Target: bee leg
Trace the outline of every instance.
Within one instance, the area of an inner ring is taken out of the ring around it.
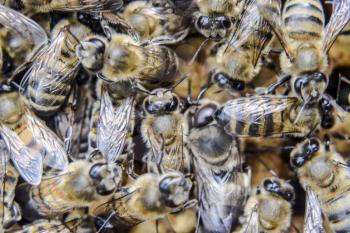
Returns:
[[[267,89],[265,94],[273,94],[276,90],[277,88],[286,83],[290,81],[291,77],[290,75],[286,76],[285,76],[280,79],[275,83],[269,86]]]
[[[128,167],[127,170],[127,174],[132,178],[136,180],[139,176],[139,175],[135,173],[134,168],[134,154],[131,152],[129,152],[127,158]]]
[[[156,219],[155,221],[156,233],[159,233],[159,219]]]

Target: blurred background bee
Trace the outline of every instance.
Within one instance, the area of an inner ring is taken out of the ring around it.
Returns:
[[[241,218],[242,224],[241,228],[238,232],[246,233],[249,232],[287,232],[291,226],[292,206],[295,196],[294,190],[292,186],[284,180],[276,177],[268,177],[263,180],[260,187],[259,185],[255,192],[248,200],[244,210],[244,214]]]
[[[0,4],[0,24],[3,26],[0,28],[1,60],[2,68],[1,79],[6,79],[10,78],[15,69],[31,59],[38,50],[48,42],[48,38],[45,32],[39,24],[19,12],[6,7]]]
[[[94,205],[108,201],[120,185],[121,177],[121,169],[118,165],[111,163],[105,163],[104,160],[97,160],[93,162],[86,160],[76,160],[78,161],[71,162],[66,173],[51,177],[45,177],[39,185],[31,187],[29,195],[29,201],[24,204],[24,213],[30,220],[36,213],[43,217],[51,217],[68,212],[74,208],[88,208]]]
[[[114,194],[112,200],[105,203],[97,207],[93,212],[94,216],[98,215],[113,212],[108,219],[109,220],[113,215],[119,224],[130,227],[145,221],[156,220],[164,217],[168,214],[178,212],[184,209],[189,203],[190,192],[192,187],[192,183],[190,179],[186,177],[180,172],[171,172],[160,175],[151,173],[143,174],[119,191]]]
[[[18,181],[19,175],[15,167],[11,164],[10,159],[10,154],[8,150],[4,141],[0,139],[0,179],[1,183],[0,190],[0,231],[4,231],[4,230],[9,228],[21,219],[21,211],[18,205],[14,200],[15,194],[15,189]]]
[[[238,225],[238,217],[242,214],[241,211],[250,192],[251,173],[249,167],[243,168],[244,159],[238,150],[238,143],[235,138],[229,135],[221,128],[214,124],[210,124],[213,120],[210,116],[210,112],[215,108],[215,104],[209,102],[199,107],[195,113],[193,118],[194,126],[191,130],[187,144],[193,155],[195,175],[198,191],[197,198],[199,203],[197,232],[230,232]]]
[[[243,0],[196,0],[195,2],[199,10],[194,13],[195,28],[203,35],[207,38],[218,41],[222,40],[228,37],[233,25],[234,20],[237,18],[242,11],[245,1]]]
[[[281,70],[285,76],[270,88],[268,92],[271,92],[280,85],[290,80],[290,86],[295,96],[299,98],[306,105],[313,102],[317,102],[322,96],[328,84],[328,79],[325,74],[328,64],[328,52],[339,34],[348,22],[350,18],[350,2],[346,0],[337,0],[333,1],[333,11],[329,21],[325,28],[325,19],[323,6],[319,0],[309,0],[302,2],[295,0],[289,0],[284,4],[283,13],[281,14],[281,0],[262,1],[258,0],[258,7],[262,15],[269,23],[279,39],[284,51],[280,57]]]
[[[190,17],[183,11],[185,10],[178,7],[174,1],[161,0],[151,0],[147,1],[134,1],[127,5],[119,17],[126,22],[132,29],[136,31],[139,37],[139,40],[144,41],[150,40],[154,42],[158,40],[168,40],[167,43],[174,43],[180,41],[186,37],[189,31],[189,25]]]
[[[11,159],[23,179],[29,183],[37,186],[41,180],[43,169],[43,162],[50,167],[63,171],[66,171],[68,164],[68,159],[61,140],[39,119],[29,110],[25,106],[19,94],[9,87],[8,91],[2,90],[0,97],[1,102],[0,111],[0,133],[11,155]],[[6,84],[1,87],[5,88]]]
[[[327,228],[328,227],[335,232],[345,232],[350,229],[349,220],[346,216],[348,210],[347,201],[350,197],[349,192],[349,183],[348,179],[349,175],[349,168],[346,162],[341,155],[336,152],[333,146],[327,138],[324,142],[315,137],[306,139],[298,144],[296,148],[291,153],[290,162],[297,174],[300,182],[302,186],[308,193],[307,205],[316,205],[315,207],[325,215],[325,220],[321,219],[314,219],[319,222],[319,227]],[[311,217],[314,215],[307,215],[304,217]],[[318,202],[321,206],[316,206]]]

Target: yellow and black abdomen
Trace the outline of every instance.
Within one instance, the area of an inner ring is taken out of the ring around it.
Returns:
[[[319,0],[291,0],[287,1],[284,7],[283,20],[286,32],[289,38],[293,39],[297,41],[307,41],[318,40],[322,38],[324,29],[325,22],[324,15],[324,11],[322,6]]]
[[[38,114],[42,116],[49,116],[57,112],[64,104],[70,92],[71,88],[72,82],[75,76],[75,72],[66,73],[61,70],[66,70],[65,66],[72,66],[77,65],[73,62],[67,65],[67,61],[59,60],[54,66],[50,67],[44,67],[37,73],[32,73],[39,78],[29,77],[29,83],[27,89],[27,100],[32,109]],[[69,70],[74,70],[74,67],[70,67]]]

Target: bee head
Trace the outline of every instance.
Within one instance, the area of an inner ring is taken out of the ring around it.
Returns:
[[[96,185],[96,190],[98,194],[103,196],[108,195],[114,192],[118,186],[121,180],[121,168],[115,164],[111,163],[112,164],[100,163],[96,163],[90,168],[89,175],[90,177]]]
[[[105,51],[105,44],[103,40],[97,37],[93,37],[81,42],[76,48],[76,54],[82,64],[83,67],[89,71],[93,72],[97,72],[102,69],[103,65],[103,59]]]
[[[144,108],[148,114],[165,114],[176,111],[179,107],[179,98],[169,90],[161,88],[151,91],[150,95],[145,98],[144,103]]]
[[[217,16],[207,16],[201,15],[197,17],[196,16],[195,25],[196,29],[207,38],[217,41],[219,41],[225,38],[228,34],[232,26],[232,23],[230,18],[226,16],[221,15]]]
[[[263,189],[267,192],[275,194],[281,197],[285,200],[289,202],[291,202],[295,199],[295,195],[293,187],[287,183],[275,177],[269,177],[271,178],[266,178],[262,183]]]
[[[305,140],[292,151],[291,154],[290,162],[291,164],[294,168],[298,168],[302,167],[305,163],[311,159],[313,155],[319,151],[321,142],[316,138],[311,138]]]
[[[192,183],[189,178],[186,178],[182,173],[176,172],[172,172],[174,173],[167,173],[161,176],[159,182],[158,181],[159,186],[159,190],[161,193],[163,198],[164,198],[166,206],[173,208],[181,205],[188,201],[189,195],[192,185]]]
[[[239,92],[244,90],[245,88],[245,84],[244,82],[240,80],[234,79],[225,73],[221,72],[219,72],[213,75],[213,82],[217,84],[220,88],[224,89],[228,89],[233,91],[237,91]]]
[[[191,124],[192,127],[199,128],[205,126],[209,124],[214,120],[213,115],[213,113],[217,110],[218,106],[216,104],[212,103],[209,103],[205,105],[196,110],[193,116]]]
[[[320,100],[327,86],[327,79],[325,75],[321,72],[315,72],[311,73],[308,73],[297,77],[294,83],[294,89],[298,97],[302,99],[302,101],[307,101],[310,103],[315,103]]]

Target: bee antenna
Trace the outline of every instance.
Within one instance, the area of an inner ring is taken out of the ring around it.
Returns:
[[[320,123],[316,123],[310,130],[308,134],[307,133],[306,138],[310,139],[311,135],[314,133],[317,128],[319,124]]]
[[[199,53],[207,42],[209,41],[209,38],[206,38],[200,45],[196,51],[194,55],[189,63],[189,66],[193,65],[193,64],[198,56]]]
[[[145,89],[144,88],[137,85],[135,85],[134,88],[138,91],[143,93],[147,95],[153,95],[155,94],[151,94],[153,93]]]
[[[95,233],[100,233],[105,226],[114,215],[116,214],[115,211],[113,211],[104,222],[97,232]]]
[[[292,124],[295,125],[299,120],[301,116],[304,111],[304,110],[311,100],[311,97],[309,97],[303,104],[300,110],[297,115],[297,116],[293,122]]]
[[[184,76],[176,83],[169,89],[167,91],[173,92],[173,90],[185,80],[190,76],[188,74]]]

